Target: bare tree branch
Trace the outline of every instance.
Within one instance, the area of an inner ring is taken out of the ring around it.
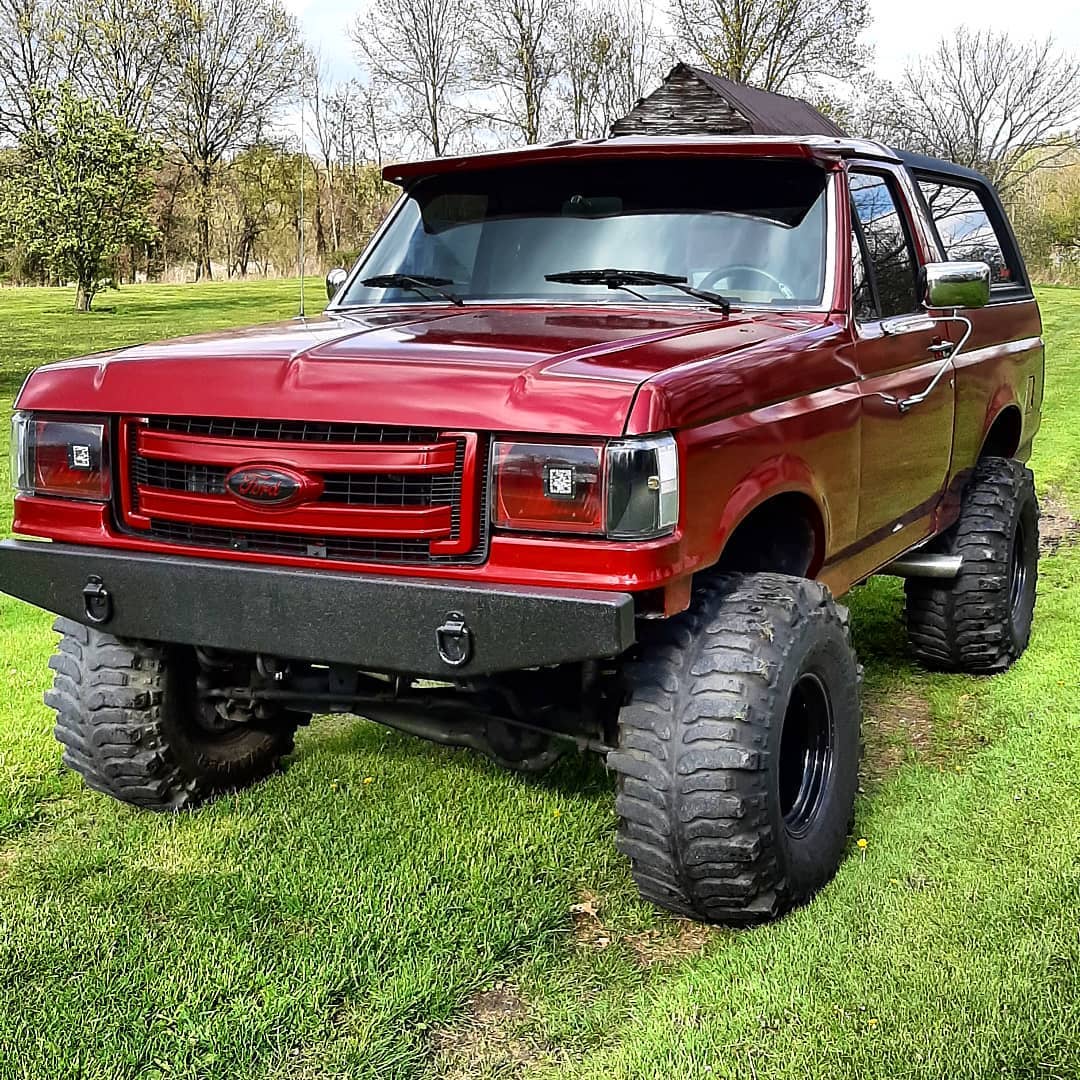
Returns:
[[[859,40],[871,21],[867,0],[670,0],[669,14],[675,33],[675,46],[681,59],[692,59],[716,73],[736,81],[775,91],[818,86],[823,80],[848,79],[864,67],[869,53]]]
[[[401,129],[435,157],[446,154],[460,134],[476,121],[461,107],[459,97],[466,88],[467,41],[473,18],[471,0],[375,0],[370,9],[357,18],[350,33],[373,83],[392,89],[395,99],[392,115]]]
[[[616,0],[612,3],[591,7],[574,4],[568,8],[560,24],[559,49],[564,61],[564,72],[557,91],[562,115],[561,134],[576,138],[595,138],[605,136],[614,120],[630,111],[661,76],[662,39],[654,24],[652,10],[643,0]]]
[[[909,148],[945,158],[983,171],[1004,192],[1009,193],[1032,169],[1052,167],[1072,146],[1066,130],[1080,118],[1080,60],[1056,49],[1052,40],[1017,42],[1005,34],[963,28],[941,42],[929,57],[907,69],[901,84],[903,107],[896,142]]]

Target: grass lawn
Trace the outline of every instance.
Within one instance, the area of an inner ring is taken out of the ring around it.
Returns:
[[[640,902],[613,844],[612,782],[597,763],[575,758],[540,780],[504,774],[472,753],[442,750],[354,719],[325,720],[304,733],[286,774],[192,814],[164,818],[136,812],[87,791],[63,769],[42,699],[53,640],[47,614],[0,598],[0,1078],[437,1077],[713,1078],[1078,1077],[1080,1054],[1080,549],[1065,543],[1043,560],[1033,646],[1009,674],[990,680],[926,675],[905,657],[897,583],[878,579],[850,596],[857,646],[866,665],[867,763],[852,852],[837,878],[813,904],[774,926],[738,933],[705,929],[657,914]],[[291,316],[297,307],[295,283],[128,288],[102,297],[97,313],[76,317],[66,291],[0,291],[0,398],[6,407],[30,367],[57,357],[198,329]],[[1080,512],[1080,291],[1042,291],[1050,355],[1044,424],[1032,465],[1061,533]],[[6,475],[0,513],[9,521]]]

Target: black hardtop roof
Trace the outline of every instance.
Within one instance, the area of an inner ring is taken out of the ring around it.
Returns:
[[[993,184],[984,174],[974,169],[945,160],[905,150],[892,148],[892,152],[900,159],[907,168],[917,171],[953,176],[965,180],[979,183],[993,190]]]

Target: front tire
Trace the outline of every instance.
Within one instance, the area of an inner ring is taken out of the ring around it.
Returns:
[[[297,718],[288,714],[265,729],[223,721],[220,717],[201,714],[196,692],[198,668],[193,652],[152,642],[119,639],[60,617],[53,626],[62,636],[49,666],[55,671],[53,688],[45,694],[45,703],[56,711],[55,735],[64,747],[63,762],[82,776],[87,786],[123,802],[152,810],[173,811],[191,807],[220,794],[249,786],[279,768],[282,757],[291,751]]]
[[[1039,512],[1031,470],[1015,460],[990,457],[978,462],[964,492],[958,522],[927,549],[962,556],[961,573],[952,581],[912,578],[906,582],[906,620],[910,645],[916,657],[927,666],[939,670],[987,675],[1005,670],[1024,652],[1030,640],[1038,574]]]
[[[826,588],[814,581],[769,573],[722,575],[697,588],[689,611],[658,626],[628,666],[628,699],[620,714],[620,746],[607,762],[618,774],[619,849],[630,858],[633,875],[644,898],[675,913],[709,922],[741,925],[774,919],[807,900],[833,877],[844,855],[858,781],[860,746],[860,670],[850,643],[846,610],[837,606]]]

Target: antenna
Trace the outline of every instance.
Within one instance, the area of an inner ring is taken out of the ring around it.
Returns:
[[[304,189],[306,152],[305,123],[305,100],[303,74],[300,83],[300,131],[299,188],[298,257],[299,280],[299,311],[296,318],[302,320],[306,318],[304,285],[305,221]]]

